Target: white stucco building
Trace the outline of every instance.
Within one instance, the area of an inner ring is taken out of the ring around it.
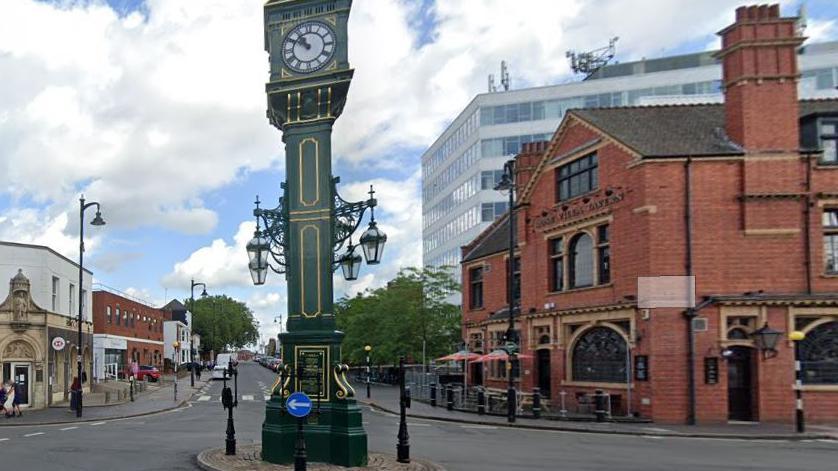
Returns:
[[[77,355],[80,349],[82,354],[83,388],[89,390],[92,368],[92,319],[90,310],[92,303],[92,273],[84,269],[81,283],[82,315],[82,348],[79,349],[78,331],[79,267],[75,262],[45,246],[0,241],[0,362],[2,366],[2,381],[15,380],[23,386],[22,403],[24,407],[40,408],[68,399],[70,386],[77,375]]]

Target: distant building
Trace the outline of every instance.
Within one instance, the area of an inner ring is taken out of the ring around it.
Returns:
[[[0,359],[2,363],[2,381],[16,380],[23,387],[22,406],[42,409],[53,403],[67,400],[73,379],[77,376],[78,332],[78,289],[79,267],[75,262],[44,246],[6,242],[0,242],[0,283],[9,280],[9,289],[6,295],[0,294]],[[92,273],[84,269],[82,283],[82,344],[84,389],[89,391],[92,366],[92,341],[93,327],[90,314]]]
[[[803,39],[796,30],[795,18],[780,18],[778,5],[737,8],[735,23],[721,31],[725,103],[569,110],[549,142],[529,144],[515,157],[517,192],[512,260],[508,256],[510,218],[508,211],[463,249],[463,335],[472,351],[488,353],[515,339],[524,354],[521,368],[508,369],[504,359],[471,364],[468,383],[503,391],[510,375],[524,394],[536,387],[548,398],[550,408],[589,413],[596,389],[607,392],[613,415],[636,414],[662,423],[747,421],[792,422],[795,416],[795,347],[786,335],[795,330],[806,334],[799,344],[805,412],[808,421],[835,422],[838,416],[838,98],[799,100],[797,58],[812,66],[814,57],[795,53]],[[760,333],[774,332],[776,345],[760,344]],[[507,290],[507,269],[512,266],[513,287]],[[506,335],[511,314],[514,322],[513,339]],[[827,82],[833,84],[835,70],[831,67]],[[509,313],[510,297],[517,307]]]
[[[721,64],[714,58],[714,51],[607,65],[586,80],[556,85],[480,94],[475,97],[422,155],[423,265],[457,267],[460,261],[460,247],[473,239],[507,210],[506,196],[493,189],[501,176],[504,162],[519,152],[524,143],[549,140],[568,110],[656,104],[720,103],[723,99]],[[838,42],[809,45],[799,51],[798,57],[802,74],[798,85],[800,98],[838,97]]]
[[[94,377],[98,380],[103,380],[128,377],[131,360],[141,365],[155,366],[162,369],[164,357],[164,322],[167,318],[167,313],[127,294],[97,285],[98,289],[93,292],[94,344]]]
[[[177,361],[180,365],[191,361],[190,350],[191,321],[192,315],[190,311],[179,301],[174,299],[161,309],[169,313],[169,320],[164,323],[165,358],[170,361]],[[178,346],[175,350],[174,341],[178,341]]]

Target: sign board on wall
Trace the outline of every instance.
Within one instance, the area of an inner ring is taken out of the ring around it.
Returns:
[[[695,307],[695,276],[657,276],[653,277],[637,277],[638,308],[644,309],[653,308],[682,308]]]
[[[54,337],[52,341],[52,345],[53,349],[57,351],[61,351],[65,348],[66,344],[66,341],[61,337]]]

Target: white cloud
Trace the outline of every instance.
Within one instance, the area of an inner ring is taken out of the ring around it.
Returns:
[[[200,195],[234,182],[238,171],[267,169],[280,153],[276,132],[266,124],[262,86],[266,77],[266,55],[261,49],[262,2],[203,1],[198,9],[189,1],[159,0],[148,1],[148,22],[137,13],[122,19],[102,2],[74,2],[58,6],[30,0],[6,0],[0,8],[0,75],[5,83],[0,93],[0,112],[4,122],[0,137],[0,186],[16,198],[32,198],[43,206],[60,206],[82,191],[104,203],[112,227],[160,226],[188,233],[207,233],[218,223],[215,211],[202,205]]]
[[[246,243],[253,237],[255,222],[242,222],[239,226],[232,245],[228,244],[224,239],[214,239],[209,246],[201,247],[184,260],[175,264],[172,272],[163,277],[162,282],[164,287],[171,288],[188,285],[192,279],[199,279],[211,286],[218,292],[225,287],[245,287],[252,284],[247,265]]]

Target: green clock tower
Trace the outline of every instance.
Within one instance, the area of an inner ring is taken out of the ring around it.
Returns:
[[[367,464],[367,438],[362,426],[361,413],[345,375],[347,368],[341,361],[341,344],[344,334],[336,329],[333,305],[333,271],[340,267],[357,275],[357,265],[361,260],[349,238],[359,225],[365,210],[375,207],[375,199],[349,204],[336,194],[338,180],[331,173],[331,140],[333,123],[342,114],[353,72],[348,63],[347,24],[352,0],[269,0],[264,6],[265,47],[270,57],[270,79],[266,86],[268,120],[281,131],[286,151],[286,181],[283,185],[279,207],[272,209],[256,208],[257,233],[248,246],[251,272],[255,284],[264,284],[267,268],[286,275],[288,294],[287,332],[279,335],[284,368],[267,403],[262,430],[262,459],[274,463],[290,463],[294,460],[297,420],[287,413],[284,402],[292,392],[303,391],[311,397],[315,407],[304,426],[308,460],[347,466],[361,466]],[[373,215],[370,227],[360,239],[368,264],[378,263],[385,236],[376,228]],[[337,257],[334,253],[348,241],[347,254]]]

